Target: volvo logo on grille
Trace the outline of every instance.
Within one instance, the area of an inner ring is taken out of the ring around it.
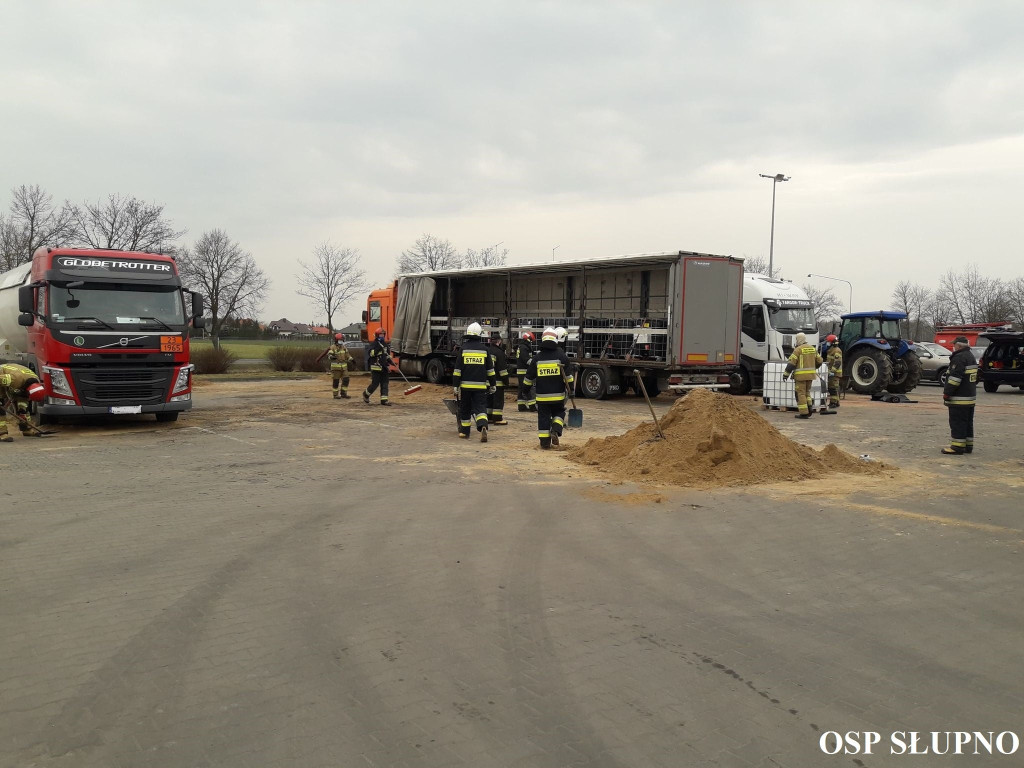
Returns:
[[[118,343],[122,346],[127,346],[130,340],[126,337],[121,337],[123,338],[120,338]]]

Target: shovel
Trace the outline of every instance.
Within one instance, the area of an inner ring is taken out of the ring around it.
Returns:
[[[27,426],[40,437],[47,437],[57,433],[55,431],[47,430],[45,431],[40,429],[36,426],[27,418],[23,418],[17,413],[16,408],[11,408],[8,403],[4,403],[4,411],[18,422]]]
[[[654,411],[640,372],[637,368],[633,372],[637,379],[637,382],[648,405],[655,423],[658,434],[661,439],[665,439],[659,423]]]
[[[566,380],[563,372],[563,381],[565,382],[569,398],[573,408],[568,410],[567,419],[567,426],[570,428],[582,428],[583,424],[583,410],[576,407],[571,387]]]

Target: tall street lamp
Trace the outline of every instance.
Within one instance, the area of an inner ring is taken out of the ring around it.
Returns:
[[[788,181],[791,177],[779,173],[774,175],[759,174],[760,177],[774,180],[773,181],[772,208],[771,221],[770,253],[769,260],[769,277],[773,277],[773,256],[774,224],[775,200],[777,183]]]
[[[555,250],[561,246],[559,245],[557,245],[552,248],[552,258],[553,262],[555,258]]]
[[[852,283],[848,280],[810,273],[806,276],[811,277],[815,277],[837,281],[844,282],[848,284],[849,288],[849,312],[853,313],[852,312]]]

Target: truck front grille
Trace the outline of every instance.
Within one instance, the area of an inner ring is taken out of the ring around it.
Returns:
[[[126,368],[97,369],[87,368],[71,369],[74,384],[84,406],[140,405],[165,403],[174,369],[165,367],[155,368]]]

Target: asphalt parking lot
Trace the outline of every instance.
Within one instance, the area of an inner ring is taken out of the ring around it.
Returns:
[[[837,476],[811,482],[701,490],[619,481],[538,448],[528,416],[514,412],[486,445],[458,440],[438,387],[403,398],[401,382],[392,384],[393,408],[332,399],[321,380],[198,384],[194,410],[172,425],[139,419],[68,425],[46,440],[19,440],[0,449],[0,765],[157,768],[269,766],[609,766],[777,766],[1022,765],[1024,746],[1013,756],[891,756],[886,742],[893,731],[1011,731],[1024,738],[1021,476],[1024,465],[1024,393],[979,393],[976,454],[967,458],[938,455],[948,436],[939,388],[921,386],[909,405],[877,404],[850,394],[837,416],[795,421],[790,412],[758,411],[788,436],[818,448],[830,442],[892,468],[873,477]],[[642,400],[583,401],[585,430],[566,434],[565,444],[626,430],[650,416]],[[818,741],[828,731],[880,732],[884,743],[869,754],[826,756]]]

